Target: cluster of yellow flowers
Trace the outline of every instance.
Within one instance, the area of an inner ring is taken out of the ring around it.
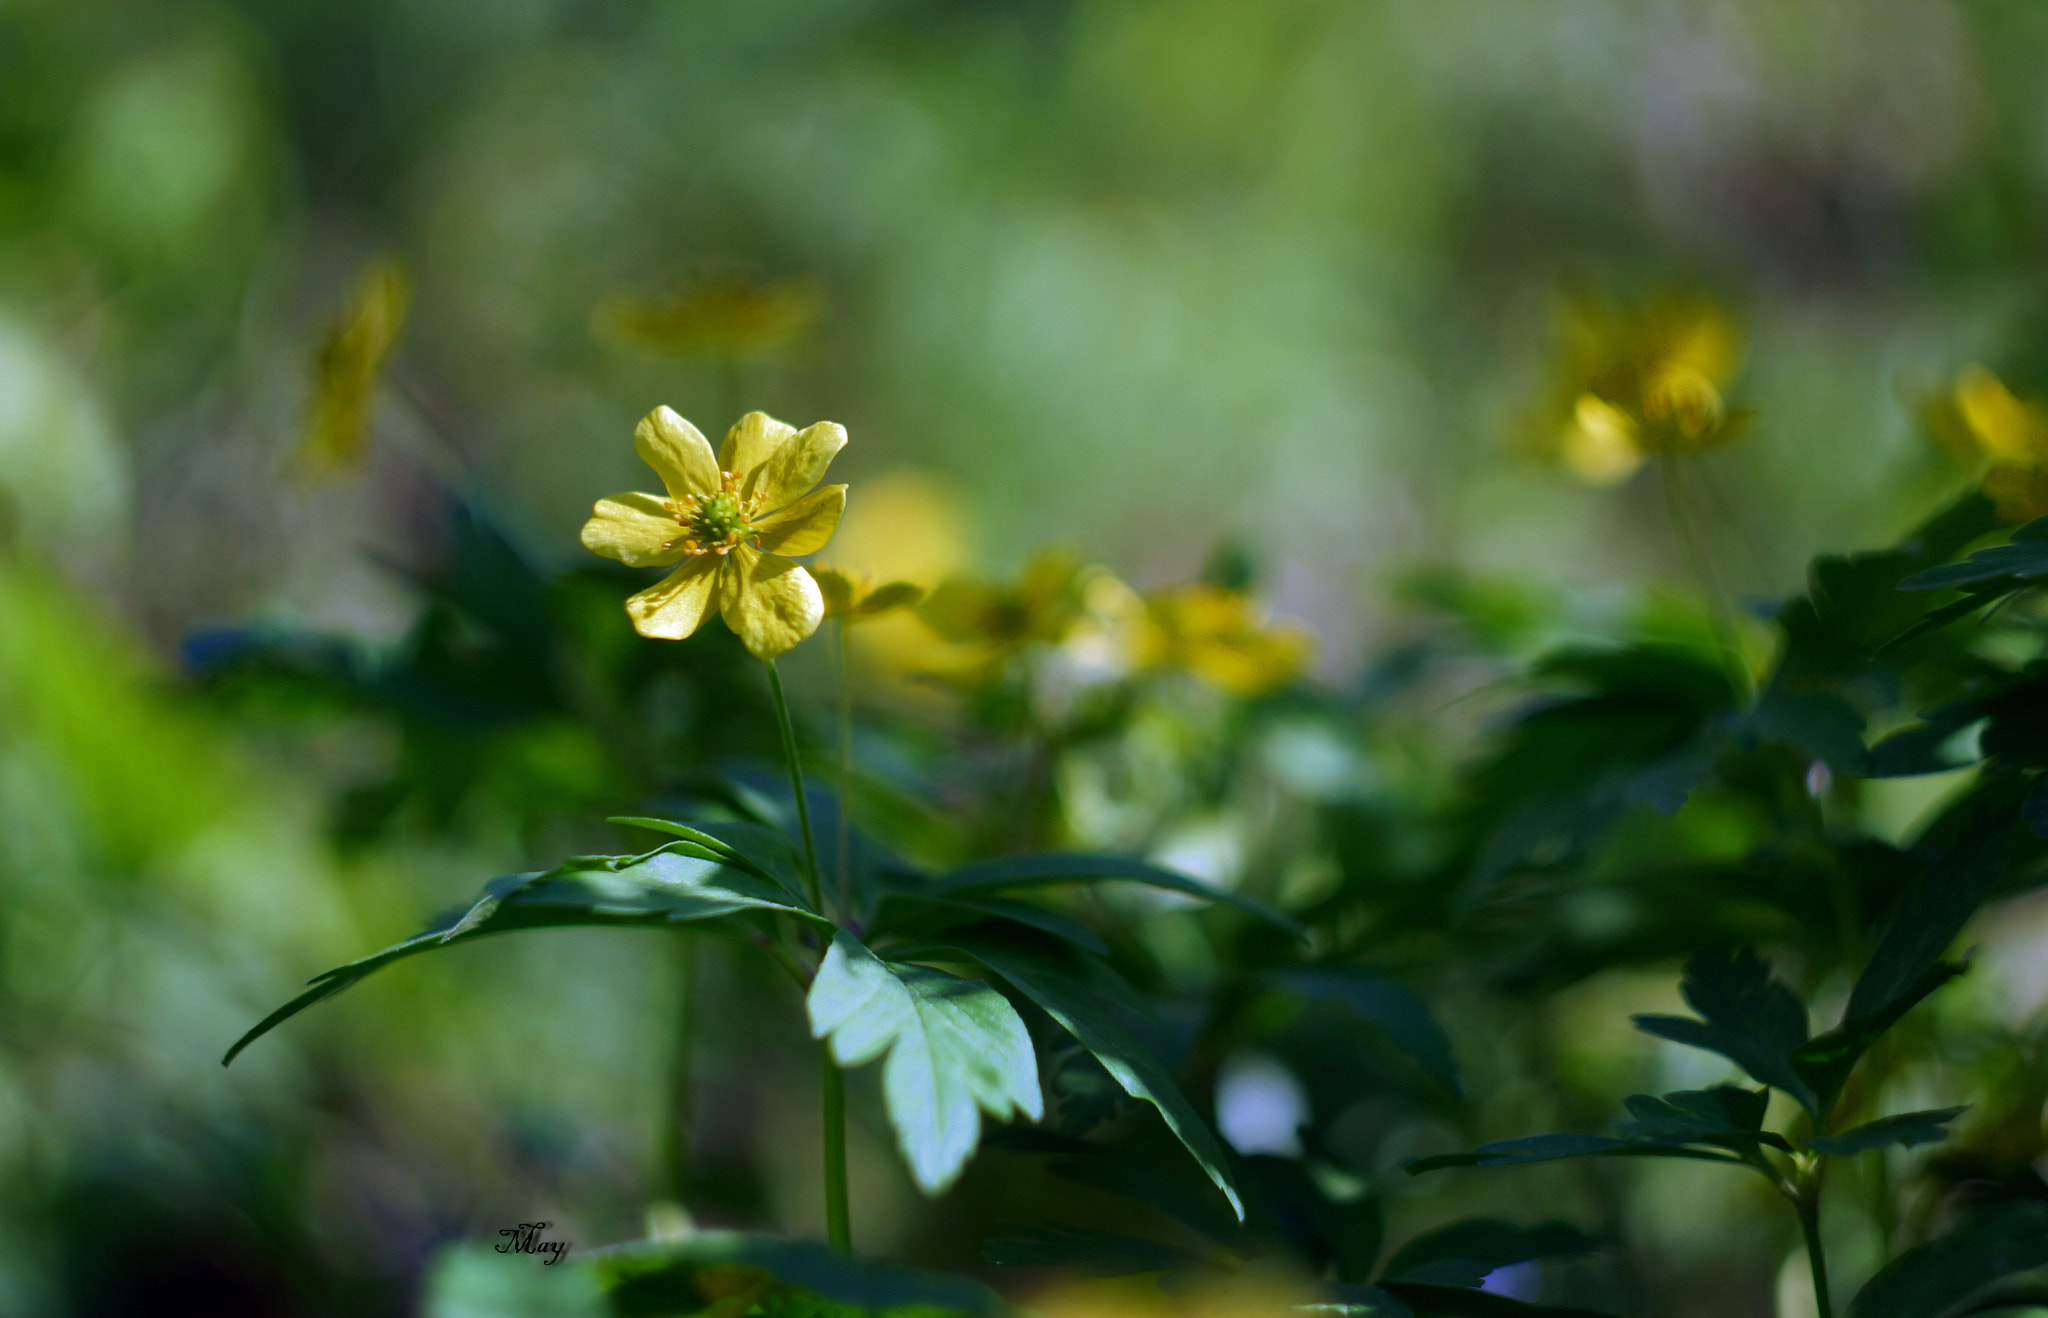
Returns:
[[[1012,583],[996,583],[954,576],[932,589],[839,566],[806,569],[793,559],[822,550],[841,523],[847,486],[820,484],[830,463],[848,441],[843,427],[826,421],[801,430],[754,411],[732,426],[717,454],[697,429],[665,406],[649,414],[634,431],[637,451],[662,479],[665,494],[623,493],[599,501],[580,538],[587,549],[634,567],[674,567],[664,580],[628,598],[626,609],[641,635],[672,640],[691,636],[714,608],[754,655],[772,660],[813,634],[827,616],[859,623],[913,606],[939,655],[917,671],[957,684],[985,682],[1026,652],[1108,643],[1124,673],[1179,669],[1243,698],[1265,694],[1299,677],[1311,652],[1305,631],[1269,624],[1246,593],[1200,582],[1141,597],[1109,572],[1061,553],[1042,554]]]
[[[1539,443],[1563,467],[1588,483],[1607,485],[1627,480],[1652,456],[1686,456],[1726,443],[1746,430],[1750,413],[1727,406],[1723,395],[1739,370],[1743,349],[1741,333],[1721,306],[1703,297],[1664,296],[1630,308],[1581,295],[1566,303],[1559,366]]]

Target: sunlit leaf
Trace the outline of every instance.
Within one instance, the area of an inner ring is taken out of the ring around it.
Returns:
[[[828,1041],[834,1058],[842,1067],[855,1067],[885,1056],[882,1090],[900,1148],[920,1187],[933,1195],[952,1183],[976,1148],[983,1110],[999,1121],[1018,1113],[1035,1120],[1043,1115],[1035,1054],[1028,1032],[1007,999],[986,984],[922,966],[882,961],[846,931],[838,931],[811,987],[806,1003],[813,1036]]]
[[[483,936],[517,930],[584,926],[663,927],[710,920],[748,911],[774,912],[821,924],[818,916],[789,903],[781,887],[699,850],[693,855],[691,843],[679,842],[639,857],[580,857],[555,870],[495,879],[477,901],[400,944],[316,976],[307,990],[260,1021],[231,1047],[223,1059],[225,1066],[252,1042],[293,1016],[398,960]]]

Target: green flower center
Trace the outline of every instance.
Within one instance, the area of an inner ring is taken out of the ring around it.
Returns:
[[[725,491],[706,499],[699,499],[688,523],[691,536],[702,548],[737,545],[749,523],[736,493]]]

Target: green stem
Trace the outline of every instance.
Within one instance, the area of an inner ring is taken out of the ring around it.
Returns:
[[[827,1231],[829,1245],[839,1253],[851,1253],[851,1238],[846,1149],[845,1098],[844,1074],[833,1058],[828,1042],[821,1045],[821,1066]]]
[[[1747,701],[1752,693],[1752,678],[1742,654],[1738,629],[1734,621],[1734,610],[1719,577],[1698,541],[1695,528],[1685,513],[1677,487],[1677,460],[1667,457],[1660,464],[1658,473],[1674,538],[1695,586],[1707,600],[1710,620],[1724,667],[1739,701]]]
[[[1818,1210],[1818,1188],[1815,1184],[1795,1204],[1805,1240],[1817,1310],[1818,1318],[1833,1318],[1825,1254],[1819,1229]]]
[[[843,616],[835,621],[840,684],[839,701],[839,768],[840,776],[837,827],[837,852],[840,912],[843,918],[848,918],[851,912],[850,799],[852,775],[852,739],[853,733],[849,633],[847,620]]]
[[[821,1080],[824,1138],[826,1213],[829,1242],[836,1251],[850,1252],[851,1246],[845,1139],[845,1094],[843,1073],[832,1057],[829,1043],[821,1044]],[[782,682],[773,659],[765,661],[804,842],[808,891],[814,907],[823,913],[818,852],[801,770],[797,744]]]
[[[805,850],[808,896],[819,914],[824,914],[817,848],[799,760],[799,752],[784,690],[776,664],[772,659],[764,659],[780,731],[792,789],[795,799]]]

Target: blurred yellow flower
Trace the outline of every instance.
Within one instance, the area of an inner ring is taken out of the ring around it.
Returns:
[[[372,406],[383,363],[403,331],[409,300],[409,282],[402,265],[388,258],[373,262],[363,273],[323,339],[315,357],[306,428],[300,444],[301,460],[318,475],[360,462],[368,446]]]
[[[907,581],[891,581],[877,586],[872,572],[852,572],[835,567],[821,566],[812,568],[812,574],[819,586],[824,602],[825,617],[841,617],[849,623],[875,619],[898,609],[915,606],[924,596],[923,588]]]
[[[1245,698],[1266,694],[1287,684],[1304,670],[1311,652],[1311,639],[1303,630],[1267,624],[1246,594],[1204,581],[1146,596],[1144,622],[1136,629],[1133,658],[1139,667],[1169,667],[1183,669],[1231,694]]]
[[[947,579],[926,597],[917,614],[941,639],[976,649],[984,660],[997,663],[1033,643],[1056,643],[1080,615],[1088,575],[1079,560],[1062,551],[1042,551],[1030,560],[1016,583],[997,583],[962,577]]]
[[[593,552],[637,567],[681,565],[662,582],[629,598],[626,607],[637,631],[650,638],[683,639],[694,632],[714,603],[725,621],[756,657],[773,658],[815,633],[826,605],[817,582],[789,556],[813,553],[829,541],[845,509],[846,485],[819,486],[829,464],[848,441],[843,427],[824,421],[801,431],[754,411],[732,427],[716,457],[700,431],[665,406],[650,413],[635,430],[636,450],[663,480],[668,497],[629,492],[599,501],[581,533],[582,544]]]
[[[2048,404],[2015,396],[2001,379],[1984,367],[1973,364],[1960,371],[1952,387],[1928,406],[1924,416],[1937,438],[1966,463],[1990,462],[1979,487],[1993,501],[2001,521],[2017,523],[2048,515]]]
[[[1580,294],[1566,304],[1561,358],[1552,403],[1546,412],[1541,443],[1553,458],[1581,479],[1604,486],[1628,479],[1653,455],[1686,455],[1728,442],[1746,429],[1749,413],[1727,408],[1723,393],[1738,371],[1743,350],[1740,332],[1722,307],[1708,299],[1665,296],[1634,307],[1622,307]]]
[[[683,356],[700,354],[734,360],[755,359],[795,345],[809,333],[818,319],[823,305],[812,281],[795,278],[768,280],[728,275],[705,279],[659,300],[617,296],[598,308],[598,326],[614,336],[656,351]]]

